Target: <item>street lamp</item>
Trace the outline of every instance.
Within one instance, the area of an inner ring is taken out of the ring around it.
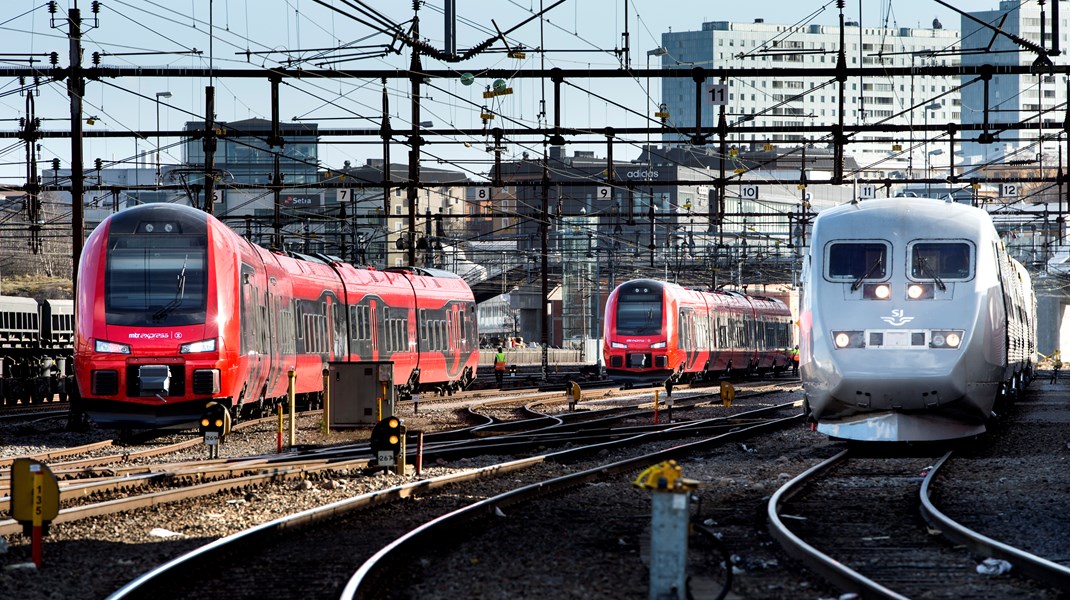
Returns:
[[[925,127],[926,125],[924,150],[926,154],[925,159],[925,176],[928,181],[930,175],[930,161],[928,149],[929,133],[928,129],[929,119],[929,112],[938,110],[942,108],[942,104],[934,101],[924,107]],[[926,197],[931,197],[931,185],[927,180],[926,187]]]
[[[159,133],[160,127],[160,102],[161,98],[168,98],[172,97],[172,93],[168,91],[155,92],[156,100],[156,127],[157,131],[156,160],[156,183],[158,187],[161,183],[160,143],[160,137]]]
[[[652,152],[650,136],[650,127],[647,127],[647,135],[646,154],[648,163],[644,179],[647,180],[650,205],[651,232],[650,253],[650,266],[654,267],[654,249],[655,245],[654,240],[654,196],[651,182],[652,178]],[[662,46],[646,51],[646,65],[647,73],[646,90],[648,110],[652,100],[650,96],[650,87],[649,64],[651,56],[663,56],[668,54],[668,50]]]

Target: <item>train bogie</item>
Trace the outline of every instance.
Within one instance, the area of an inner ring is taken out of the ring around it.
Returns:
[[[804,258],[800,316],[800,367],[809,418],[816,420],[818,430],[837,438],[873,441],[930,441],[966,437],[981,434],[997,403],[1011,395],[1027,381],[1035,339],[1035,321],[1026,324],[1021,316],[1035,313],[1028,277],[1019,271],[1005,253],[989,217],[983,210],[953,203],[926,199],[897,198],[846,205],[822,212],[815,221],[809,254]]]

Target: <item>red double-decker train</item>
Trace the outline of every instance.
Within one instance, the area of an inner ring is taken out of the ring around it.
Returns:
[[[605,309],[604,356],[608,377],[627,382],[681,382],[727,375],[735,372],[758,373],[781,371],[789,366],[791,312],[783,302],[769,297],[745,295],[733,292],[692,290],[673,283],[651,280],[633,280],[618,286],[610,295]]]
[[[446,393],[466,387],[475,377],[478,355],[475,301],[470,287],[456,274],[434,269],[401,268],[382,271],[358,269],[331,257],[269,251],[242,238],[216,218],[192,207],[173,204],[152,204],[133,207],[110,216],[87,238],[79,268],[75,346],[75,375],[79,393],[74,406],[102,426],[124,428],[192,426],[209,401],[221,402],[238,415],[243,408],[254,414],[268,411],[287,394],[291,369],[295,374],[295,392],[301,400],[315,405],[322,391],[323,371],[330,361],[393,361],[394,383],[402,394],[428,389]]]

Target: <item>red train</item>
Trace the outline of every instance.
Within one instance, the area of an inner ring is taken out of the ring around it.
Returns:
[[[737,372],[757,373],[781,371],[789,366],[791,312],[784,303],[773,298],[735,293],[692,290],[672,283],[652,280],[633,280],[618,286],[610,295],[606,305],[604,355],[609,377],[628,382],[680,382],[719,376]]]
[[[75,407],[103,426],[123,428],[154,427],[184,427],[194,423],[210,399],[224,403],[237,415],[243,408],[254,414],[271,410],[287,393],[289,369],[295,371],[295,391],[303,401],[315,404],[322,392],[322,373],[329,361],[392,360],[395,383],[401,393],[428,390],[449,392],[466,387],[475,377],[478,355],[475,301],[470,287],[454,273],[430,269],[361,270],[323,255],[310,256],[270,251],[243,239],[216,218],[194,208],[173,204],[148,204],[115,213],[92,232],[84,248],[79,268],[75,346],[75,375],[79,393]]]

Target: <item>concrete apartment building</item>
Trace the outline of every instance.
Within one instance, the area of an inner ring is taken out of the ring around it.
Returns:
[[[775,76],[776,68],[833,68],[836,64],[840,35],[839,26],[808,25],[796,26],[773,24],[757,18],[751,23],[718,21],[702,23],[700,30],[662,33],[662,47],[648,51],[648,56],[659,56],[662,68],[770,68],[769,76],[729,80],[726,113],[729,125],[747,120],[755,126],[778,126],[811,125],[829,127],[839,123],[838,106],[839,85],[833,78]],[[958,78],[909,80],[877,77],[863,80],[849,79],[845,103],[846,123],[902,125],[960,120],[959,94],[953,90],[959,83]],[[957,47],[960,34],[934,23],[933,29],[862,27],[848,20],[846,31],[846,58],[848,67],[956,65],[959,58],[953,54],[932,54]],[[862,177],[910,170],[920,177],[928,155],[923,147],[912,148],[903,140],[901,151],[888,142],[888,134],[858,134],[846,151],[857,160]],[[685,78],[662,79],[662,98],[669,115],[669,124],[685,131],[695,128],[695,82]],[[772,135],[774,145],[795,146],[805,142],[821,145],[821,140],[788,133]],[[702,107],[702,127],[715,126],[717,110],[711,103]],[[765,136],[748,134],[730,141],[744,146]],[[681,135],[666,134],[666,141],[680,141]]]
[[[1037,63],[1038,53],[1022,48],[1007,36],[994,36],[991,30],[964,16],[961,20],[963,53],[962,65],[1035,65],[1034,73],[1025,75],[994,75],[989,85],[989,122],[994,130],[1003,129],[1002,125],[1024,121],[1036,123],[1038,119],[1063,123],[1065,110],[1053,110],[1067,101],[1067,78],[1046,72],[1043,63]],[[998,24],[1003,31],[1027,40],[1039,41],[1044,30],[1044,45],[1049,49],[1056,40],[1062,52],[1059,56],[1046,57],[1054,64],[1065,65],[1070,33],[1070,0],[1055,0],[1046,5],[1043,24],[1041,18],[1041,8],[1038,4],[1004,0],[996,10],[973,12],[972,16],[986,23]],[[1052,139],[1041,146],[1042,131],[1014,129],[999,132],[996,141],[988,144],[968,143],[963,144],[964,155],[978,157],[977,162],[987,162],[1004,157],[1015,161],[1038,159],[1045,149],[1055,154],[1057,127],[1043,132]],[[963,123],[984,123],[985,87],[978,82],[963,87],[961,117]],[[1058,40],[1053,39],[1053,5],[1057,1],[1059,6]],[[964,77],[962,83],[967,85],[974,77]],[[976,140],[977,133],[964,136]]]

